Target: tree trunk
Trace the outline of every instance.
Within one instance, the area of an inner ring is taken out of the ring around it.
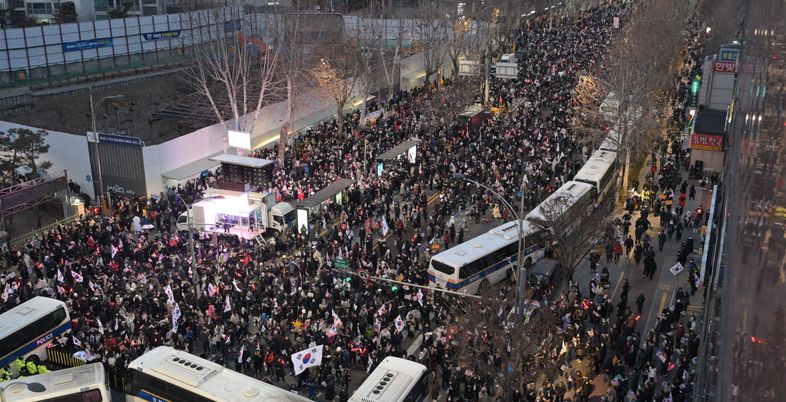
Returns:
[[[292,77],[287,77],[287,103],[286,122],[282,125],[279,136],[278,149],[278,158],[279,168],[283,170],[287,141],[288,132],[292,121],[294,105],[293,92]]]
[[[337,121],[338,137],[342,137],[345,133],[344,132],[344,104],[339,102],[337,102]]]
[[[627,198],[629,187],[630,165],[631,156],[630,154],[630,150],[626,149],[624,150],[625,156],[624,155],[623,174],[623,180],[624,198]]]
[[[360,129],[365,128],[365,119],[366,115],[367,101],[366,101],[368,97],[367,91],[364,91],[363,96],[363,98],[361,106],[361,111],[359,125]]]
[[[425,71],[424,84],[429,84],[430,82],[430,78],[433,73],[434,72],[430,70],[432,69],[427,68]]]

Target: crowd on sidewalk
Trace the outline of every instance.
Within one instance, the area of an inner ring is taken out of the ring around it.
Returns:
[[[479,217],[501,209],[487,193],[450,179],[459,172],[488,185],[514,200],[524,171],[526,205],[531,208],[571,177],[587,157],[587,151],[569,126],[571,93],[580,72],[595,68],[611,37],[611,18],[622,10],[613,6],[594,9],[582,18],[552,30],[539,24],[517,31],[517,45],[525,54],[518,80],[493,80],[491,91],[498,104],[522,100],[520,109],[486,118],[476,133],[454,119],[477,85],[472,80],[449,80],[396,94],[390,101],[373,106],[386,109],[377,122],[358,129],[358,115],[350,115],[345,124],[350,136],[340,136],[335,121],[321,124],[287,146],[284,165],[278,167],[269,189],[286,201],[301,200],[341,177],[355,180],[344,202],[331,204],[317,214],[318,227],[327,231],[327,237],[315,236],[323,230],[289,234],[280,240],[281,247],[203,232],[195,235],[197,265],[190,265],[187,236],[171,229],[176,217],[211,184],[213,177],[205,176],[152,198],[117,200],[110,215],[88,214],[72,224],[54,228],[25,244],[3,251],[0,312],[40,294],[65,300],[72,315],[72,335],[59,340],[65,346],[84,350],[89,357],[102,361],[112,375],[121,377],[128,362],[157,345],[169,345],[196,353],[249,375],[280,385],[292,372],[289,355],[310,346],[326,344],[323,365],[297,376],[298,388],[312,396],[318,388],[324,400],[346,400],[350,393],[351,369],[371,370],[387,355],[404,356],[405,337],[435,332],[456,313],[441,303],[431,304],[428,293],[404,286],[395,290],[381,283],[364,283],[335,268],[336,258],[378,276],[423,284],[427,282],[423,245],[437,240],[446,247],[463,239],[463,230],[450,217],[469,204],[472,215]],[[558,301],[566,347],[554,357],[567,361],[579,354],[595,359],[595,371],[610,374],[618,400],[663,400],[655,395],[688,395],[692,376],[688,367],[694,348],[691,324],[680,323],[685,298],[660,318],[641,352],[632,312],[625,305],[613,318],[607,277],[599,274],[596,283],[605,291],[583,296],[574,285]],[[422,350],[415,358],[429,365],[450,400],[480,400],[499,391],[496,379],[456,364],[456,351],[443,338],[426,336]],[[561,388],[577,390],[575,400],[589,396],[586,379],[566,372],[566,383],[552,382],[539,389],[518,389],[513,400],[563,400]],[[416,164],[403,161],[387,164],[381,176],[372,168],[374,157],[408,138],[421,139]],[[681,191],[670,172],[679,172],[683,156],[675,143],[663,159],[655,182],[668,198]],[[679,240],[685,211],[675,210],[676,219],[660,213],[669,210],[655,200],[648,207],[672,224]],[[634,241],[645,257],[654,246],[641,232]],[[276,159],[277,147],[255,153],[258,157]],[[430,207],[427,193],[442,193]],[[156,230],[142,230],[140,222],[151,224]],[[390,234],[393,242],[378,240]],[[690,221],[702,220],[699,212]]]

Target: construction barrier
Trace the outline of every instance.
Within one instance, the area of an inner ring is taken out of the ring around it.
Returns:
[[[56,348],[47,348],[47,358],[50,363],[64,367],[76,367],[81,366],[86,364],[86,362],[73,356],[72,354],[64,350]]]

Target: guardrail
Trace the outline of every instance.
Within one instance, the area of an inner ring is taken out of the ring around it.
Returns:
[[[35,230],[29,232],[21,236],[15,237],[11,239],[10,244],[14,245],[23,244],[34,238],[38,234],[45,232],[60,225],[64,225],[69,224],[79,218],[79,215],[75,214],[74,215],[57,221],[53,223]]]

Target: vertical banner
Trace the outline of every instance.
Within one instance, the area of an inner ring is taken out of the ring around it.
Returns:
[[[103,177],[104,193],[110,193],[114,197],[124,197],[143,196],[147,195],[143,156],[143,143],[139,138],[112,134],[98,133],[97,138],[92,132],[88,132],[87,138],[92,174],[97,197],[100,193],[100,177]],[[98,169],[99,159],[101,167],[100,176]]]

